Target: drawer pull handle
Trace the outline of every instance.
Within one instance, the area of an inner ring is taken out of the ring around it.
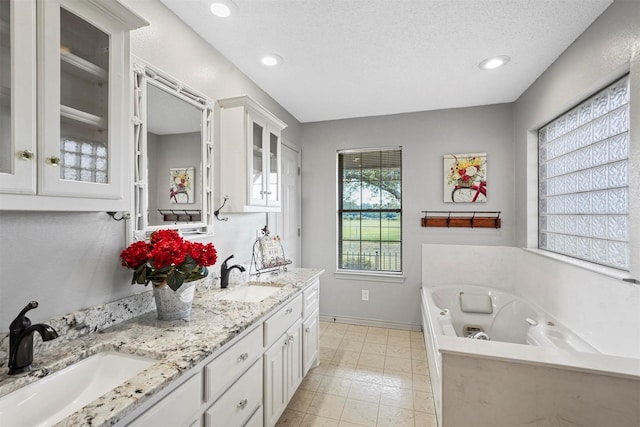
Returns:
[[[291,314],[293,310],[292,308],[288,308],[285,313],[286,314]]]
[[[240,401],[237,406],[240,409],[244,409],[246,406],[248,402],[247,399],[244,399]]]
[[[308,333],[310,332],[310,327],[306,327],[308,328],[305,328],[305,332]]]
[[[288,342],[292,342],[294,341],[294,337],[292,336],[291,335],[288,339]]]
[[[242,362],[248,359],[248,353],[244,353],[240,355],[237,360],[238,362]]]

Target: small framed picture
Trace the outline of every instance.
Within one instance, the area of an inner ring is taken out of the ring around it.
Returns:
[[[170,204],[190,204],[195,203],[194,190],[194,182],[195,167],[172,167],[170,170],[170,177],[169,200]]]
[[[444,202],[451,203],[485,203],[487,199],[487,153],[473,153],[469,154],[448,154],[444,156]]]

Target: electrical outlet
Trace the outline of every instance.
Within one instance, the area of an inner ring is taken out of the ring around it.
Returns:
[[[362,297],[361,297],[363,301],[368,301],[369,299],[369,290],[363,289],[362,292]]]

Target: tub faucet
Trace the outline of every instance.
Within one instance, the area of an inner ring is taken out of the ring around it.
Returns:
[[[39,306],[37,301],[30,301],[23,309],[10,325],[10,347],[8,367],[9,367],[9,375],[14,375],[26,372],[30,370],[33,359],[33,333],[38,332],[41,336],[43,341],[48,341],[57,338],[58,334],[51,326],[44,324],[40,324],[32,325],[30,319],[25,316],[28,311]]]
[[[232,269],[237,268],[241,272],[247,271],[242,265],[238,264],[228,267],[227,263],[230,259],[234,257],[233,253],[222,263],[220,275],[221,277],[221,288],[227,288],[228,286],[229,276]]]

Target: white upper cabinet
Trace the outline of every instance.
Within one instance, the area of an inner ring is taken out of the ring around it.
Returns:
[[[10,132],[2,131],[0,143],[3,153],[0,174],[0,210],[42,210],[117,211],[130,209],[129,193],[131,146],[130,116],[129,30],[148,24],[116,0],[11,0],[1,0],[2,7],[10,9],[8,49],[21,53],[5,55],[4,30],[2,34],[2,93],[6,93],[4,80],[11,81],[8,108],[3,100],[1,120],[12,124]],[[5,67],[9,68],[10,78],[5,78]],[[5,11],[0,14],[5,29]]]
[[[279,212],[281,205],[281,132],[287,125],[248,96],[218,100],[220,107],[220,151],[221,155],[220,178],[220,197],[228,197],[224,212]]]

